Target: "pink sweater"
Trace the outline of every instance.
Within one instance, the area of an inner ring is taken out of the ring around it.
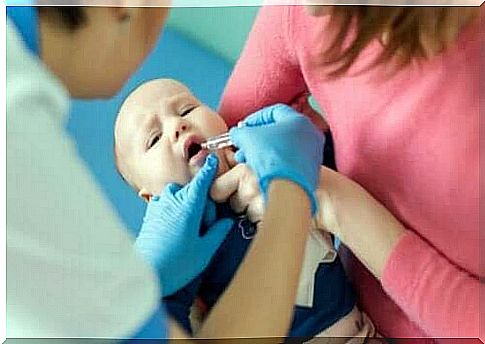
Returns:
[[[220,111],[231,126],[258,108],[279,102],[290,103],[305,93],[311,93],[324,110],[335,140],[336,158],[339,171],[359,183],[397,217],[408,230],[389,258],[380,283],[350,255],[344,255],[345,262],[358,293],[362,309],[368,313],[380,332],[387,337],[479,337],[479,324],[479,273],[479,77],[480,43],[485,41],[478,25],[470,25],[460,35],[456,44],[445,53],[424,64],[422,68],[415,65],[385,80],[382,67],[357,76],[347,76],[331,81],[326,79],[322,68],[311,58],[319,53],[325,37],[323,27],[328,18],[309,17],[302,6],[266,6],[261,9],[244,50],[224,93]],[[380,44],[376,41],[366,49],[350,71],[358,70],[380,52]]]

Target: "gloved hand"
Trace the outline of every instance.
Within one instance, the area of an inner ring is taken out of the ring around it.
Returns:
[[[142,255],[158,272],[162,290],[162,296],[169,296],[187,284],[205,269],[213,255],[225,238],[233,224],[234,220],[227,218],[216,220],[215,203],[208,199],[208,193],[217,171],[218,161],[216,156],[209,155],[204,165],[191,182],[183,187],[176,184],[167,185],[161,195],[153,197],[148,204],[142,227],[135,243],[135,247]],[[199,235],[202,220],[208,229],[204,236]]]
[[[235,127],[230,130],[231,141],[239,150],[234,157],[240,163],[245,162],[254,170],[259,180],[261,191],[267,200],[267,191],[270,181],[276,178],[288,179],[302,187],[307,193],[311,201],[313,216],[317,210],[317,204],[315,193],[319,177],[319,171],[323,156],[324,138],[308,118],[297,112],[290,107],[283,104],[279,104],[264,108],[249,116],[242,122],[242,126]]]

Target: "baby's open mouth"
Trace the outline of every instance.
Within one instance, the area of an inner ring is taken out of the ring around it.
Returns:
[[[193,142],[188,146],[187,155],[187,160],[190,161],[190,159],[197,155],[202,149],[201,145],[199,143]]]
[[[188,164],[192,166],[202,166],[204,162],[206,157],[209,153],[207,150],[202,148],[201,144],[204,140],[202,138],[195,135],[193,135],[186,140],[184,144],[184,157]]]

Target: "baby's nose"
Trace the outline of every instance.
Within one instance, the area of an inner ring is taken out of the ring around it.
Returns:
[[[173,137],[175,141],[179,139],[182,133],[188,130],[188,125],[187,123],[183,121],[179,121],[179,122],[175,124],[174,133]]]
[[[185,124],[182,124],[178,130],[176,131],[175,136],[176,134],[176,139],[180,138],[179,137],[181,132],[186,131],[187,128]]]

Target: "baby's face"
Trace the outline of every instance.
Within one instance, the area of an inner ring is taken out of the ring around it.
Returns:
[[[224,133],[228,130],[226,124],[220,116],[195,98],[185,86],[178,82],[166,79],[160,79],[144,84],[130,95],[122,106],[115,125],[115,142],[119,169],[126,179],[143,193],[151,195],[159,194],[167,183],[173,182],[184,185],[190,181],[203,164],[209,152],[201,149],[200,143],[210,137]]]

